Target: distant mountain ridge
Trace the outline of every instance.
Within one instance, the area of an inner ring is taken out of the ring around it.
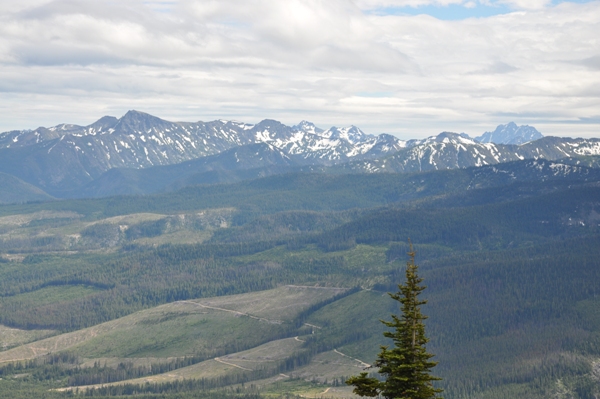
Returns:
[[[533,141],[528,141],[539,133],[535,128],[513,124],[501,125],[493,132],[474,139],[465,134],[446,132],[428,138],[403,141],[389,134],[371,135],[354,126],[322,129],[305,120],[292,127],[267,118],[257,124],[220,120],[209,122],[170,122],[142,112],[130,111],[120,118],[106,116],[88,126],[64,124],[49,128],[0,133],[0,172],[11,175],[56,197],[102,196],[117,193],[146,193],[172,189],[190,184],[230,182],[292,171],[344,173],[414,172],[488,165],[521,160],[542,158],[552,160],[600,155],[600,140],[546,137]],[[522,145],[480,141],[527,141]]]
[[[68,147],[82,154],[89,150],[95,155],[103,154],[112,166],[143,167],[176,163],[182,161],[216,154],[233,147],[262,142],[270,144],[291,155],[298,155],[302,158],[318,157],[333,160],[345,159],[376,152],[372,151],[381,141],[386,145],[379,147],[380,151],[390,151],[404,147],[403,141],[386,134],[378,136],[368,135],[355,126],[342,128],[334,127],[324,130],[307,121],[291,127],[274,120],[264,120],[255,125],[238,122],[220,120],[209,122],[170,122],[139,111],[129,111],[120,119],[107,116],[88,126],[62,124],[55,127],[0,133],[0,148],[9,149],[21,148],[59,140],[57,152]],[[59,144],[65,141],[65,145]]]
[[[334,163],[357,158],[374,158],[402,148],[404,142],[388,135],[379,137],[366,134],[356,127],[342,128],[332,128],[324,131],[307,122],[292,128],[272,120],[265,120],[255,125],[221,120],[205,123],[171,122],[137,111],[130,111],[121,118],[104,117],[89,126],[63,125],[33,130],[13,131],[0,134],[0,170],[18,177],[47,191],[56,193],[84,185],[114,167],[143,168],[159,165],[169,165],[220,153],[231,148],[258,143],[265,143],[298,163],[310,164],[316,161],[320,164]]]
[[[505,125],[500,125],[492,132],[486,132],[482,135],[475,138],[478,142],[483,143],[510,144],[520,145],[543,138],[544,136],[538,131],[534,127],[526,125],[518,126],[513,122],[511,122]]]
[[[149,194],[172,191],[191,185],[218,183],[235,183],[240,181],[261,178],[286,173],[290,176],[297,173],[345,174],[354,172],[349,170],[343,173],[335,167],[296,166],[282,163],[275,166],[265,157],[264,163],[243,164],[238,168],[227,168],[227,161],[231,164],[234,157],[242,149],[246,152],[262,151],[266,156],[264,144],[255,145],[229,150],[222,154],[186,162],[181,164],[143,169],[112,169],[77,192],[77,197],[101,197],[118,195]],[[463,188],[468,190],[526,181],[569,180],[583,182],[600,180],[600,169],[571,164],[559,161],[551,161],[542,159],[534,160],[529,159],[479,167],[460,168],[469,179]],[[424,179],[428,180],[438,170],[431,170],[418,174],[413,174],[415,182]]]
[[[538,159],[559,160],[564,158],[573,157],[595,156],[600,155],[600,139],[578,139],[547,137],[521,145],[509,145],[489,143],[480,143],[462,134],[444,132],[436,136],[408,143],[407,147],[402,150],[381,158],[372,160],[359,160],[337,165],[332,168],[342,171],[356,173],[368,173],[389,172],[400,173],[461,168],[490,165],[528,159]]]

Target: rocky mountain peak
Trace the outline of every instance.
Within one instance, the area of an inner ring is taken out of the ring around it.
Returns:
[[[111,127],[118,123],[119,119],[115,117],[111,116],[103,116],[102,118],[90,125],[89,124],[90,127],[94,126],[103,127]]]
[[[119,121],[116,117],[110,116],[104,116],[97,121],[88,126],[85,127],[84,132],[85,135],[94,135],[100,133],[107,132],[115,127]]]
[[[278,121],[269,119],[267,119],[260,122],[254,126],[251,130],[255,136],[255,142],[266,142],[286,140],[290,138],[294,133],[294,129],[290,127],[285,125]]]
[[[351,125],[352,126],[339,128],[337,127],[332,127],[325,132],[324,134],[328,136],[333,140],[341,139],[346,141],[352,144],[356,144],[360,142],[365,140],[371,136],[366,134],[361,130],[355,126]]]
[[[538,131],[534,127],[526,125],[518,126],[513,122],[509,122],[508,124],[502,125],[498,125],[496,129],[492,132],[486,132],[482,135],[476,138],[477,141],[483,143],[508,144],[520,145],[536,140],[540,139],[544,136]]]
[[[149,133],[154,130],[163,130],[168,128],[174,124],[146,113],[134,110],[130,110],[122,117],[118,121],[114,126],[115,130],[117,127],[124,133],[133,133],[140,134]]]
[[[300,130],[299,131],[311,134],[320,134],[324,132],[324,130],[318,127],[314,125],[314,123],[304,120],[298,124],[292,127],[296,130]]]

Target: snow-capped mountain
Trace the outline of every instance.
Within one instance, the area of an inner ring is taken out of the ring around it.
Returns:
[[[60,125],[50,128],[39,128],[35,130],[15,131],[0,134],[0,148],[20,148],[58,140],[49,151],[61,152],[69,149],[82,155],[88,152],[90,156],[105,164],[107,168],[124,166],[136,168],[176,163],[205,156],[216,154],[233,147],[256,143],[267,143],[291,155],[296,155],[306,159],[320,159],[324,161],[337,161],[368,154],[372,156],[402,148],[405,143],[389,135],[374,136],[366,134],[355,126],[344,128],[333,127],[325,131],[306,121],[292,127],[273,120],[264,120],[256,125],[222,120],[196,123],[171,122],[137,111],[130,111],[120,119],[107,116],[88,126]],[[372,151],[379,144],[378,150]]]
[[[496,129],[492,132],[486,132],[482,135],[476,138],[477,141],[483,143],[508,144],[514,144],[518,145],[537,140],[542,138],[544,136],[533,127],[527,125],[517,126],[513,121],[505,125],[498,125]]]
[[[310,122],[303,120],[297,125],[296,125],[292,127],[296,130],[301,131],[311,134],[318,134],[323,133],[324,130],[315,126],[312,122]]]
[[[302,164],[317,164],[326,165],[356,159],[376,158],[403,147],[403,142],[389,135],[374,136],[366,134],[354,126],[347,128],[332,128],[325,131],[305,121],[294,127],[290,127],[273,120],[265,120],[255,125],[238,122],[220,120],[211,122],[171,122],[137,111],[130,111],[121,118],[105,117],[88,126],[66,125],[22,131],[13,131],[0,134],[0,170],[14,175],[49,192],[66,190],[86,184],[112,168],[144,168],[160,165],[169,165],[220,153],[231,148],[258,143],[266,143]]]
[[[224,181],[276,173],[280,170],[328,171],[338,173],[410,172],[490,165],[517,160],[546,158],[550,160],[600,154],[600,139],[570,139],[546,137],[519,145],[488,142],[483,143],[466,135],[447,132],[424,139],[404,141],[388,134],[370,135],[354,126],[324,130],[305,120],[293,127],[268,119],[257,124],[220,120],[209,122],[171,122],[138,111],[130,111],[121,118],[105,117],[88,126],[63,124],[50,128],[0,133],[0,172],[8,173],[57,197],[77,195],[73,192],[84,188],[91,193],[125,192],[111,189],[116,176],[145,180],[151,192],[153,176],[164,174],[163,182],[188,176],[183,183]],[[508,124],[495,130],[505,135],[490,136],[489,140],[500,138],[514,140],[531,138],[530,130]],[[183,169],[166,173],[154,168],[180,164]],[[151,173],[134,174],[131,170],[154,169]],[[116,167],[122,171],[105,175]],[[102,177],[98,184],[90,184]]]
[[[130,111],[121,118],[104,117],[89,126],[61,125],[50,128],[39,128],[33,131],[16,131],[0,134],[0,148],[16,148],[56,141],[50,152],[73,151],[84,157],[91,157],[104,164],[109,168],[117,166],[145,167],[155,165],[176,163],[186,160],[217,153],[229,148],[252,142],[252,135],[248,132],[253,126],[241,123],[222,121],[190,123],[181,123],[169,122],[151,115],[135,111]]]
[[[376,159],[355,161],[336,166],[337,169],[350,170],[359,173],[392,172],[414,172],[434,170],[463,168],[475,166],[493,165],[513,161],[528,159],[541,159],[556,160],[564,158],[581,156],[600,155],[600,139],[578,139],[547,137],[521,145],[508,145],[489,143],[480,143],[463,134],[445,132],[438,135],[421,140],[413,140],[407,143],[407,147],[388,156]]]
[[[358,128],[354,126],[343,128],[334,127],[324,130],[315,127],[312,123],[304,121],[294,127],[291,135],[284,135],[280,134],[273,137],[267,137],[264,133],[257,136],[255,141],[268,143],[292,157],[302,164],[311,164],[330,165],[355,159],[370,159],[394,152],[405,146],[405,142],[386,134],[382,134],[378,136],[368,135]]]

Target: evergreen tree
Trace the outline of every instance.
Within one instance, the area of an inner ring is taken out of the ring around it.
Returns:
[[[383,381],[367,376],[367,371],[349,379],[346,383],[355,387],[353,392],[361,396],[373,397],[381,395],[387,399],[427,399],[436,398],[436,394],[442,392],[442,389],[434,388],[431,382],[441,379],[430,375],[431,369],[438,363],[430,360],[434,356],[426,351],[425,345],[428,341],[425,334],[425,327],[423,322],[427,317],[421,313],[420,306],[428,302],[417,298],[426,287],[420,284],[424,280],[417,275],[418,267],[414,262],[415,254],[411,243],[406,272],[406,283],[398,285],[399,290],[396,294],[388,293],[392,298],[401,303],[401,316],[392,315],[392,321],[381,321],[387,326],[395,330],[385,332],[384,336],[393,340],[394,347],[382,346],[378,358],[372,367],[378,367],[380,375],[384,377]]]

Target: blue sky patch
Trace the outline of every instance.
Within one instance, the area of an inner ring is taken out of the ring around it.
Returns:
[[[490,5],[481,4],[477,2],[476,6],[470,7],[455,4],[446,6],[440,5],[431,5],[415,7],[405,6],[407,7],[393,7],[381,8],[374,10],[370,10],[369,13],[380,15],[428,15],[441,20],[461,20],[469,18],[483,18],[508,13],[516,10],[504,4],[494,3]],[[571,3],[588,3],[595,0],[571,0],[567,1],[561,0],[553,0],[551,4],[555,5],[566,2]],[[474,0],[472,3],[476,3]]]

